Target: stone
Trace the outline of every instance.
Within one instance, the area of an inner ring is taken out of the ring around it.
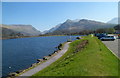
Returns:
[[[38,62],[42,62],[44,60],[42,59],[37,59]]]
[[[37,64],[35,63],[30,66],[32,67],[36,65]]]
[[[48,56],[44,56],[43,59],[44,60],[48,60],[50,58]]]
[[[18,74],[14,72],[15,73],[11,73],[7,76],[12,77],[17,75]]]
[[[52,54],[47,55],[50,56],[52,56]]]
[[[17,75],[18,74],[22,72],[24,71],[22,70],[16,71]]]

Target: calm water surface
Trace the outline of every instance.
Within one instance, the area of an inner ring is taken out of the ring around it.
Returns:
[[[68,38],[69,40],[70,36],[49,36],[47,37],[39,37],[27,38],[13,39],[3,40],[3,44],[1,45],[3,45],[2,49],[3,55],[2,53],[3,58],[2,61],[3,59],[2,65],[3,63],[3,70],[2,68],[3,72],[2,70],[3,77],[4,76],[11,72],[16,72],[14,71],[25,69],[31,66],[31,64],[35,63],[36,61],[36,59],[44,58],[42,57],[45,56],[54,52],[55,49],[56,51],[56,48],[55,47],[59,45],[59,44],[64,42],[67,41]],[[77,36],[72,36],[72,38],[71,36],[72,40],[75,40]]]

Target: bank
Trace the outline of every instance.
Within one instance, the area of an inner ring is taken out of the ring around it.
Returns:
[[[70,46],[67,52],[60,58],[55,62],[53,63],[49,66],[42,70],[30,77],[31,78],[37,77],[39,78],[39,76],[113,76],[117,77],[119,73],[118,70],[119,70],[118,65],[120,62],[120,61],[106,46],[98,39],[97,38],[97,37],[86,36],[85,38],[84,36],[84,39],[77,40],[71,43],[70,42]],[[86,40],[85,46],[81,46],[83,42],[85,42]]]
[[[66,35],[41,35],[37,36],[22,36],[10,37],[0,37],[1,40],[10,39],[14,39],[25,38],[29,38],[38,37],[42,37],[55,36],[68,36]]]
[[[8,76],[9,78],[13,78],[16,77],[17,78],[19,76],[32,76],[32,72],[34,74],[39,71],[40,71],[42,66],[42,70],[44,68],[50,64],[54,62],[64,54],[68,49],[69,45],[67,45],[71,42],[64,42],[66,43],[61,43],[57,46],[55,51],[47,56],[45,56],[41,59],[37,59],[36,58],[37,62],[31,65],[32,66],[26,69],[17,71],[9,74]]]

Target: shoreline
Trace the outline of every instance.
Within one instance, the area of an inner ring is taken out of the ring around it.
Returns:
[[[0,37],[0,41],[1,40],[14,39],[24,38],[28,38],[39,37],[43,37],[56,36],[81,36],[79,35],[42,35],[38,36],[29,36],[17,37],[10,37],[6,38]]]
[[[43,56],[43,58],[38,58],[34,61],[37,61],[32,64],[29,65],[32,65],[27,68],[18,70],[17,70],[13,72],[8,73],[6,76],[2,76],[5,77],[7,77],[11,75],[17,75],[15,74],[19,75],[25,72],[30,70],[31,69],[32,69],[37,66],[45,62],[56,55],[58,53],[60,53],[58,52],[62,50],[65,43],[69,42],[69,40],[68,40],[64,42],[63,43],[59,43],[57,47],[56,45],[57,50],[54,50],[52,53],[45,56]],[[58,47],[60,44],[62,44],[62,45],[59,50]],[[64,35],[53,35],[56,36],[66,36]],[[43,59],[45,58],[49,58],[47,59]],[[42,37],[43,37],[43,36],[39,36]],[[46,36],[44,36],[44,37],[45,37]]]
[[[68,43],[68,42],[64,42],[64,43],[62,43],[62,46],[60,46],[61,47],[57,46],[58,49],[59,49],[48,55],[48,56],[45,56],[42,59],[37,59],[37,62],[36,63],[31,64],[31,66],[26,69],[23,70],[19,70],[15,72],[12,72],[8,74],[7,77],[13,78],[12,77],[18,77],[23,74],[37,67],[38,66],[48,61],[57,55],[58,55],[58,53],[60,53],[61,50],[63,50],[63,49],[66,44],[66,43]],[[60,45],[60,44],[59,45]],[[59,47],[59,48],[58,47]]]
[[[41,37],[54,36],[70,36],[68,35],[43,35],[39,36],[29,36],[17,37],[11,37],[5,38],[1,37],[3,38],[0,37],[0,41],[1,40],[13,39],[26,38],[30,38],[37,37]]]

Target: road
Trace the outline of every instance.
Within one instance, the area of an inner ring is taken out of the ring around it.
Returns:
[[[120,39],[117,39],[113,41],[102,41],[114,54],[118,57],[120,58],[120,51],[119,53],[120,49],[119,46],[120,44],[118,44],[120,40]]]
[[[61,50],[54,56],[45,62],[30,70],[22,74],[18,77],[15,78],[21,78],[21,75],[23,77],[24,75],[24,78],[26,78],[33,75],[34,74],[38,72],[51,64],[61,57],[66,51],[67,53],[67,51],[69,47],[69,43],[71,42],[69,42],[65,43],[65,44],[62,50]]]

